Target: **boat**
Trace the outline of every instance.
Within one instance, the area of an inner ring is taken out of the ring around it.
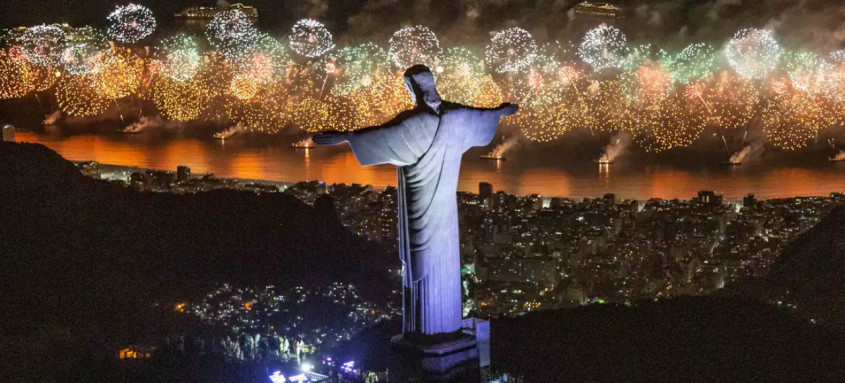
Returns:
[[[614,163],[614,160],[607,155],[605,154],[599,158],[592,161],[600,165],[610,165]]]
[[[491,160],[500,161],[505,161],[506,159],[505,157],[499,154],[494,152],[490,152],[490,153],[483,155],[480,156],[481,159]]]
[[[311,138],[308,138],[303,140],[295,142],[291,144],[291,147],[297,149],[312,149],[316,146]]]
[[[726,161],[722,161],[720,164],[724,166],[738,166],[742,164],[742,162],[738,161],[732,161],[728,160]]]

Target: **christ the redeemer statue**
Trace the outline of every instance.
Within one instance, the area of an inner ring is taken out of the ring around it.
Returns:
[[[493,139],[501,117],[516,113],[518,106],[506,103],[491,109],[470,107],[441,100],[435,88],[434,78],[428,67],[416,65],[405,71],[404,80],[416,103],[416,108],[401,113],[392,120],[380,126],[366,128],[351,132],[327,132],[313,137],[316,145],[335,145],[348,142],[355,156],[362,166],[392,164],[398,167],[398,198],[399,250],[403,268],[403,334],[427,335],[458,332],[461,328],[462,310],[460,270],[459,233],[456,196],[458,177],[463,153],[471,147],[488,145]]]

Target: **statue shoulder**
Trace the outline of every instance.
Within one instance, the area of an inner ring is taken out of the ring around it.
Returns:
[[[479,108],[456,103],[450,102],[444,102],[442,105],[442,115],[451,118],[459,118],[463,116],[468,116],[472,114],[477,111],[484,111],[484,108]]]
[[[438,121],[438,116],[434,113],[430,111],[426,110],[416,110],[407,111],[400,114],[400,115],[404,115],[402,119],[405,123],[416,124],[432,124],[436,125]]]
[[[431,113],[427,113],[424,111],[416,109],[409,110],[406,110],[397,114],[394,118],[380,126],[371,128],[372,129],[379,129],[412,125],[417,125],[429,118],[427,115],[431,115],[437,118]],[[361,131],[369,130],[367,128],[360,130]]]

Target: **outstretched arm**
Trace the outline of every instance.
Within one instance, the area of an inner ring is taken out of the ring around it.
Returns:
[[[496,111],[502,116],[509,116],[517,112],[519,108],[517,104],[507,103],[503,103],[499,106],[488,110]]]
[[[360,163],[365,166],[381,164],[390,164],[402,166],[416,162],[430,145],[437,127],[437,117],[433,115],[423,114],[403,113],[387,123],[379,126],[371,127],[352,132],[342,132],[332,131],[323,133],[313,137],[316,145],[337,145],[348,142],[354,154]]]
[[[358,136],[374,135],[373,133],[392,127],[399,126],[403,121],[407,117],[401,114],[385,124],[363,128],[356,131],[346,132],[342,132],[335,130],[326,131],[318,134],[313,137],[314,143],[319,146],[330,146],[339,145],[350,141],[350,139],[353,135]]]
[[[509,103],[503,103],[495,108],[483,108],[465,107],[461,109],[462,117],[462,124],[468,127],[465,133],[465,149],[475,146],[481,146],[488,145],[494,137],[499,123],[500,117],[512,115],[518,110],[518,105]]]
[[[313,137],[314,143],[318,146],[330,146],[339,145],[349,141],[349,132],[330,131],[326,131],[318,134]]]

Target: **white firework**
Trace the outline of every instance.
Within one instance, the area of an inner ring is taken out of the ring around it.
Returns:
[[[603,24],[598,27],[594,28],[587,32],[578,49],[578,55],[583,61],[592,66],[595,72],[610,68],[620,68],[624,65],[629,49],[626,36],[618,29],[607,24]]]
[[[527,69],[535,60],[537,56],[537,45],[534,39],[529,32],[521,28],[514,27],[496,33],[492,38],[490,43],[486,49],[486,60],[492,69],[499,73],[514,72],[521,72]]]
[[[389,43],[390,46],[388,54],[398,67],[405,68],[418,64],[424,64],[431,68],[435,66],[438,58],[442,51],[437,37],[431,30],[424,26],[418,25],[416,26],[403,28],[395,32],[392,36]]]
[[[20,40],[23,51],[27,54],[29,62],[41,66],[49,66],[57,63],[60,59],[66,44],[66,33],[60,28],[55,26],[41,25],[37,25],[26,29]]]
[[[206,36],[212,46],[229,59],[242,59],[245,54],[252,48],[259,36],[259,34],[254,27],[252,19],[245,13],[238,9],[232,9],[218,13],[209,23],[206,28]]]
[[[726,56],[730,65],[737,74],[747,79],[761,79],[767,75],[771,70],[775,68],[782,53],[782,49],[772,35],[770,31],[751,28],[739,30],[735,35],[727,44],[725,48]]]
[[[156,53],[163,61],[165,69],[164,74],[178,82],[185,82],[190,80],[198,73],[201,59],[198,45],[189,35],[179,34],[165,39],[161,41],[160,46],[156,49]]]
[[[331,33],[326,29],[325,25],[316,20],[310,19],[303,19],[294,24],[291,31],[291,35],[289,36],[291,49],[298,54],[310,58],[315,58],[320,57],[334,48],[333,37]]]
[[[117,41],[125,43],[133,44],[149,36],[155,31],[156,25],[156,20],[151,10],[143,6],[135,4],[130,4],[125,6],[119,7],[109,15],[107,19],[110,24],[108,30],[109,37]]]
[[[843,50],[838,50],[831,53],[830,55],[831,59],[835,64],[840,65],[845,64],[845,49],[841,49]]]
[[[98,31],[90,27],[82,27],[74,30],[67,35],[67,41],[66,46],[61,55],[60,62],[69,73],[77,75],[94,73],[99,68],[98,64],[100,60],[101,51],[108,47],[105,37]]]

